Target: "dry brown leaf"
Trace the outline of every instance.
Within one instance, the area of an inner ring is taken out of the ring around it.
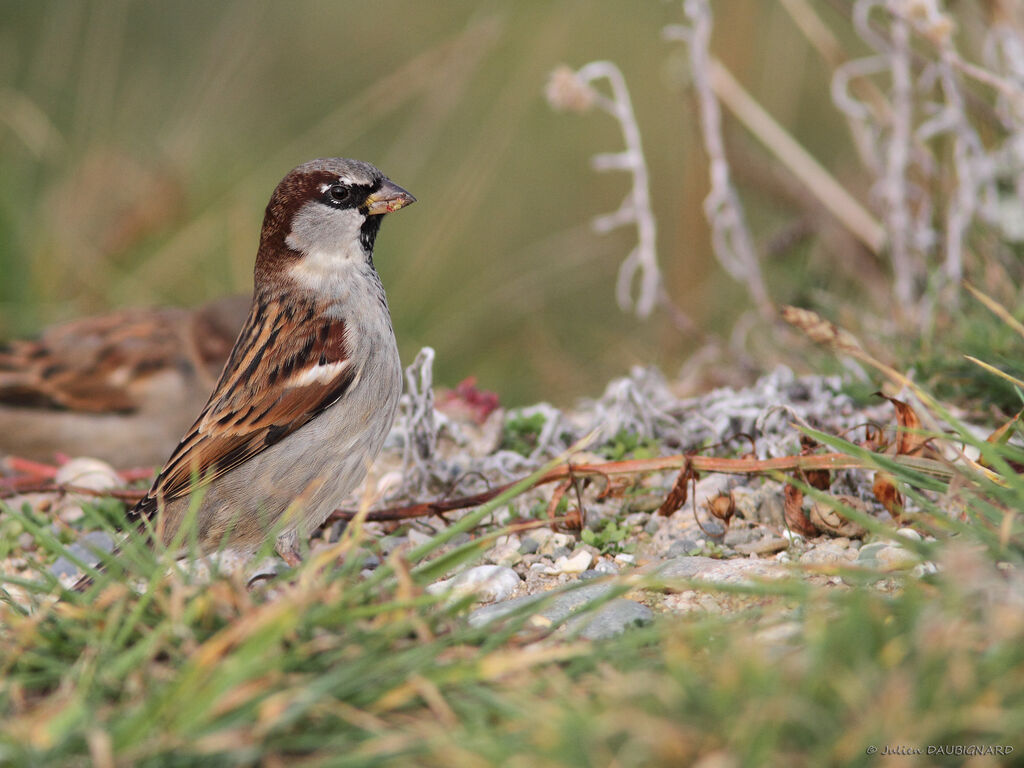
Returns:
[[[1024,413],[1024,408],[1017,414],[987,437],[986,441],[995,445],[1005,445],[1012,435],[1016,426]],[[1024,472],[1024,466],[1016,462],[1009,461],[1010,466],[1018,473]],[[992,469],[991,465],[982,457],[978,459],[978,463],[987,468]]]
[[[903,506],[902,494],[897,490],[893,477],[887,473],[880,471],[876,473],[873,485],[873,493],[878,500],[887,510],[894,520],[898,521],[902,518]]]
[[[803,491],[795,486],[786,484],[784,491],[784,509],[785,519],[791,529],[797,533],[806,537],[816,535],[817,531],[803,510],[803,501],[804,495]]]
[[[658,511],[659,516],[670,516],[680,509],[686,503],[688,495],[687,485],[692,481],[699,480],[699,476],[688,460],[678,475],[673,487]]]
[[[986,441],[993,444],[1001,445],[1005,445],[1011,436],[1013,429],[1024,413],[1024,408],[987,437]]]
[[[899,438],[897,445],[897,455],[922,456],[935,453],[927,448],[926,443],[931,439],[928,435],[918,434],[923,428],[922,422],[912,407],[908,404],[898,399],[888,396],[881,392],[875,393],[892,403],[896,411],[898,426],[900,427]]]

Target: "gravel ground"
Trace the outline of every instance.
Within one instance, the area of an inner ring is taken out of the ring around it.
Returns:
[[[564,631],[589,638],[603,637],[651,620],[657,612],[739,611],[757,599],[732,592],[666,587],[663,582],[739,585],[792,576],[845,588],[839,567],[873,568],[884,588],[887,574],[921,574],[935,567],[892,540],[870,541],[857,526],[846,526],[836,534],[807,538],[791,533],[783,522],[783,485],[774,480],[740,475],[704,475],[687,503],[671,517],[656,512],[675,480],[674,472],[636,477],[611,498],[598,498],[598,487],[564,495],[569,512],[583,502],[584,530],[539,527],[498,537],[480,563],[440,580],[427,591],[460,595],[472,592],[482,606],[469,615],[470,622],[485,624],[516,610],[531,611],[530,621],[543,625],[564,621],[590,600],[605,600],[601,608],[566,622]],[[798,423],[858,441],[867,422],[893,424],[892,406],[886,403],[860,409],[842,392],[838,378],[798,377],[782,366],[743,390],[719,389],[697,398],[679,399],[657,370],[636,368],[630,376],[611,382],[602,397],[564,412],[544,403],[505,413],[491,396],[468,387],[443,397],[437,409],[430,383],[430,354],[422,354],[407,372],[408,385],[401,415],[367,483],[377,494],[376,507],[474,494],[527,474],[594,432],[587,451],[574,455],[574,461],[594,462],[676,454],[693,448],[703,455],[753,454],[762,459],[800,453]],[[104,533],[78,533],[84,499],[35,493],[7,500],[53,520],[51,530],[78,558],[95,559],[92,548],[109,550],[113,543]],[[403,523],[366,523],[367,545],[357,553],[367,573],[395,551],[416,546],[469,510]],[[32,535],[12,530],[17,537],[2,565],[6,574],[30,578],[36,561],[69,583],[79,571],[66,556],[55,560],[36,549]],[[545,516],[553,485],[529,491],[495,512],[474,535]],[[847,470],[835,473],[830,490],[883,521],[893,522],[872,494],[870,473]],[[78,458],[63,465],[57,480],[104,490],[121,484],[113,468],[93,459]],[[722,494],[732,495],[737,511],[727,527],[707,510],[707,500]],[[311,542],[314,549],[327,546],[341,534],[340,522]],[[273,573],[280,564],[245,565],[250,573]],[[550,596],[551,589],[572,584],[580,587]],[[915,530],[902,529],[905,539],[921,538]],[[449,546],[470,540],[464,533]],[[363,492],[350,499],[354,508]]]

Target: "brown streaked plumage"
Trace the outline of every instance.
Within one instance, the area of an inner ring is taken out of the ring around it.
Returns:
[[[278,536],[278,550],[293,564],[297,559],[297,541],[316,527],[361,480],[391,427],[401,390],[401,368],[384,293],[371,258],[382,215],[413,202],[414,198],[369,164],[347,159],[326,159],[298,166],[280,182],[267,207],[254,273],[255,281],[253,305],[214,391],[197,420],[185,434],[145,498],[130,513],[132,521],[151,520],[165,545],[175,539],[196,491],[202,492],[197,521],[199,546],[205,553],[224,545],[253,551],[272,533]]]
[[[189,413],[200,407],[220,372],[251,304],[249,297],[227,297],[195,309],[171,308],[137,308],[76,320],[47,329],[35,340],[16,340],[0,348],[0,452],[41,460],[51,460],[55,452],[98,457],[119,466],[154,464],[164,459],[191,420]]]

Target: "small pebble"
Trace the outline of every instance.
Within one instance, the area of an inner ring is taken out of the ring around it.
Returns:
[[[738,549],[737,545],[744,545],[761,539],[763,535],[762,531],[757,528],[741,528],[735,527],[729,529],[725,534],[723,541],[724,544]]]
[[[568,551],[574,545],[575,541],[573,537],[567,534],[559,533],[551,533],[549,537],[541,543],[539,550],[541,554],[554,555],[557,549],[564,548]]]
[[[59,484],[67,484],[95,490],[106,490],[120,486],[122,483],[115,470],[106,462],[96,459],[85,457],[79,457],[69,461],[59,468],[55,477],[55,482]]]
[[[409,542],[413,547],[417,547],[425,543],[431,539],[433,535],[421,531],[415,528],[410,528],[406,534]]]
[[[516,534],[500,535],[495,539],[494,546],[496,548],[511,548],[518,549],[521,545],[520,539]]]
[[[689,538],[684,539],[673,542],[667,551],[666,556],[669,558],[688,556],[695,552],[699,552],[701,548],[695,539]]]
[[[589,568],[594,557],[585,550],[579,550],[570,557],[560,557],[555,561],[554,568],[557,573],[563,573],[567,574],[576,573],[581,573]]]
[[[920,559],[916,554],[898,546],[890,546],[880,550],[875,554],[875,558],[879,566],[882,570],[887,572],[911,569],[920,563]]]
[[[809,550],[801,555],[797,561],[804,565],[817,566],[823,566],[844,565],[853,560],[854,554],[851,550],[843,547],[837,547],[819,546]]]
[[[632,554],[624,553],[619,553],[614,558],[614,562],[620,565],[631,565],[635,564],[635,558]]]
[[[529,554],[533,554],[537,552],[540,545],[538,541],[534,538],[527,536],[522,539],[520,546],[519,552],[524,555]]]
[[[909,528],[901,528],[896,531],[896,535],[908,540],[919,542],[922,541],[922,537],[916,530]]]
[[[67,548],[69,554],[81,561],[94,566],[100,559],[93,551],[110,552],[114,546],[114,540],[104,531],[90,531],[81,536],[79,540],[73,543]],[[50,567],[50,572],[57,577],[74,576],[80,572],[78,566],[65,556],[60,556]]]
[[[651,515],[644,526],[644,531],[651,535],[655,535],[661,528],[663,523],[667,518],[657,515]]]
[[[868,543],[860,548],[856,558],[856,564],[885,572],[908,570],[918,565],[921,561],[917,555],[900,546],[884,541]]]
[[[508,543],[503,546],[496,547],[489,551],[486,557],[489,562],[499,565],[509,567],[516,565],[524,559],[519,549],[519,542],[514,544]]]
[[[394,551],[403,547],[409,543],[409,539],[404,536],[387,536],[378,540],[378,545],[383,556],[387,557]]]
[[[554,534],[549,528],[545,527],[533,529],[526,533],[523,540],[530,540],[536,543],[537,547],[534,551],[536,551],[543,547],[546,542],[548,542]]]
[[[736,551],[743,554],[754,555],[767,555],[782,551],[789,547],[789,541],[781,536],[769,536],[747,544],[739,544],[735,546]]]
[[[381,561],[378,556],[367,551],[363,556],[362,564],[362,568],[368,570],[376,569],[380,565]]]

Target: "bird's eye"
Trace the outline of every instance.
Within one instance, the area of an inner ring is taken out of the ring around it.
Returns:
[[[335,184],[330,187],[328,191],[329,201],[335,205],[343,205],[351,201],[352,190],[348,187],[340,184]]]

